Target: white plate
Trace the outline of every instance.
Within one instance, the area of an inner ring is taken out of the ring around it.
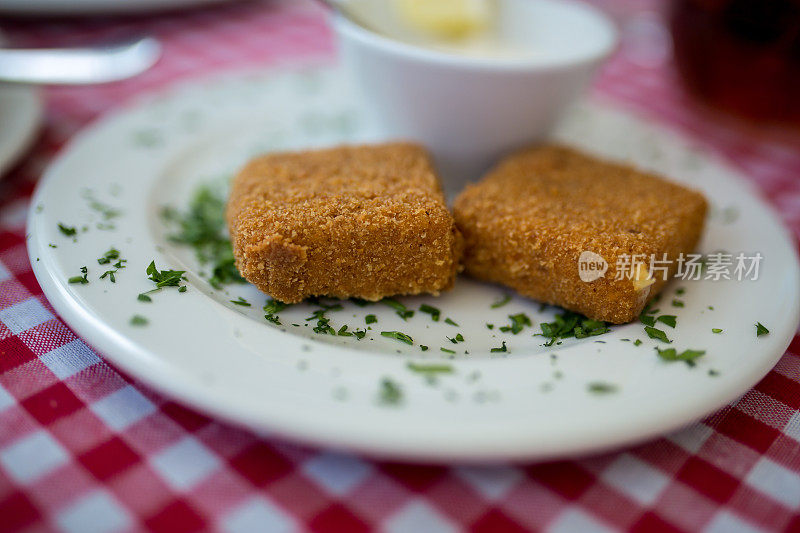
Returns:
[[[32,87],[21,85],[0,84],[0,128],[0,179],[29,147],[33,141],[42,117],[43,108],[38,91]]]
[[[286,73],[248,73],[181,87],[100,122],[79,136],[47,172],[35,194],[29,221],[31,261],[45,294],[67,323],[115,364],[163,392],[207,412],[250,427],[313,444],[345,448],[379,456],[433,461],[539,459],[581,454],[640,441],[680,427],[723,406],[750,388],[779,360],[798,325],[798,263],[787,233],[751,186],[722,165],[673,136],[627,115],[590,103],[577,108],[558,133],[562,139],[612,157],[634,160],[704,190],[718,208],[735,208],[739,218],[731,222],[732,209],[711,218],[701,250],[760,253],[764,256],[758,281],[700,281],[669,285],[662,312],[679,316],[677,329],[666,328],[676,347],[708,350],[696,367],[659,360],[640,323],[622,326],[603,336],[543,348],[537,324],[554,316],[552,307],[540,312],[538,303],[517,297],[502,308],[490,308],[506,291],[462,278],[453,291],[440,297],[402,298],[411,309],[424,302],[443,309],[439,323],[419,311],[406,323],[384,304],[361,308],[350,303],[329,315],[334,326],[364,327],[365,314],[377,314],[378,322],[365,340],[322,335],[303,325],[314,307],[302,304],[281,313],[282,329],[266,322],[260,309],[266,298],[249,285],[216,292],[205,282],[192,250],[172,244],[159,214],[164,205],[185,206],[196,185],[229,176],[251,156],[269,150],[391,138],[365,115],[342,74],[337,70],[313,69]],[[135,295],[153,287],[144,270],[153,259],[160,268],[187,269],[189,291],[182,294],[173,289],[155,295],[151,304],[138,302]],[[97,278],[104,269],[95,260],[112,245],[129,261],[114,283]],[[88,189],[97,199],[123,211],[113,231],[96,229],[101,219],[84,198]],[[450,362],[455,370],[431,383],[405,366],[410,361]],[[378,390],[385,376],[402,386],[403,402],[395,407],[378,402]],[[517,335],[497,331],[511,313],[527,312],[536,325]],[[618,392],[597,396],[587,388],[593,382],[615,383]],[[378,334],[397,329],[415,339],[413,347]],[[59,233],[58,223],[88,228],[74,240]],[[88,265],[90,284],[72,286],[65,281]],[[678,287],[685,287],[683,309],[669,305]],[[146,316],[150,325],[139,328],[128,323],[134,314]],[[228,303],[240,295],[254,304],[250,309]],[[771,334],[755,338],[757,320],[770,328]],[[489,353],[505,339],[509,354]],[[466,340],[455,345],[446,339],[461,332]],[[439,347],[458,349],[452,360]],[[623,339],[642,339],[638,347]],[[450,316],[460,327],[443,323]]]
[[[19,14],[48,16],[61,15],[120,14],[170,10],[207,4],[218,3],[231,0],[73,0],[69,2],[62,0],[1,0],[0,5],[0,12]]]

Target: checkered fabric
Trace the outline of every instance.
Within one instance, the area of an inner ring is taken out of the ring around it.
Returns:
[[[172,532],[217,529],[236,531],[314,530],[352,532],[379,528],[398,532],[547,530],[556,532],[621,530],[733,532],[800,529],[800,336],[766,378],[739,400],[693,427],[640,446],[597,457],[544,464],[482,467],[408,465],[380,462],[262,439],[252,433],[219,423],[160,396],[107,364],[60,320],[43,296],[26,255],[24,221],[31,191],[47,163],[81,126],[139,93],[154,90],[174,81],[218,70],[326,58],[335,60],[333,41],[323,12],[307,0],[235,3],[195,11],[133,18],[55,21],[0,19],[0,26],[15,45],[71,44],[139,32],[155,34],[165,45],[165,56],[155,69],[134,80],[99,87],[47,89],[47,122],[33,152],[0,183],[0,530],[59,530],[79,532],[153,529]],[[800,137],[785,133],[781,140],[709,118],[684,97],[657,41],[641,42],[643,32],[628,32],[620,50],[600,74],[594,87],[597,97],[644,114],[679,131],[726,158],[759,185],[797,237],[800,232]]]

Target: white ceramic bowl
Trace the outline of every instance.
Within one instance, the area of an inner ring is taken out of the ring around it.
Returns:
[[[339,38],[341,52],[366,100],[391,132],[400,137],[422,142],[432,150],[450,189],[474,178],[503,153],[546,136],[564,110],[587,86],[595,69],[612,51],[616,42],[616,32],[612,22],[596,9],[585,4],[569,0],[500,0],[502,4],[500,25],[504,35],[532,52],[523,56],[485,57],[449,53],[402,42],[367,30],[341,17],[334,17],[334,26]]]

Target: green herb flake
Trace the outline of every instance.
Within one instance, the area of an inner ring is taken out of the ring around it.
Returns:
[[[634,346],[638,346],[642,344],[642,341],[640,339],[636,339],[633,343]]]
[[[409,345],[413,345],[413,339],[408,335],[404,333],[397,331],[382,331],[381,336],[392,338]]]
[[[340,336],[353,336],[353,333],[348,331],[348,325],[344,325],[338,330],[337,335]]]
[[[507,342],[503,341],[501,346],[499,347],[489,349],[491,353],[503,353],[508,352],[507,348],[506,343]]]
[[[723,329],[719,328],[712,328],[712,333],[718,334],[723,332]]]
[[[452,365],[446,364],[424,364],[409,362],[406,367],[413,372],[427,375],[438,374],[453,373],[453,369]]]
[[[73,284],[89,284],[88,275],[88,269],[85,265],[79,269],[82,275],[70,277],[68,280],[68,283]]]
[[[185,293],[187,291],[187,287],[185,285],[180,287],[179,286],[178,292],[181,293]]]
[[[421,352],[422,350],[423,352],[428,350],[429,348],[428,346],[424,345],[420,345]]]
[[[74,227],[64,225],[63,223],[59,222],[58,224],[58,228],[61,233],[66,236],[70,237],[74,237],[77,233],[77,229]]]
[[[541,333],[535,334],[549,339],[544,346],[551,346],[560,342],[561,339],[573,337],[580,339],[604,334],[611,331],[607,323],[600,321],[590,319],[580,314],[569,311],[565,311],[556,315],[553,322],[540,324]]]
[[[414,311],[409,309],[404,305],[396,300],[392,298],[385,298],[381,300],[383,304],[393,308],[398,316],[399,316],[404,320],[406,320],[414,315]]]
[[[437,308],[426,304],[422,304],[419,309],[422,313],[430,314],[432,320],[438,322],[440,318],[441,311]]]
[[[366,324],[378,323],[376,322],[378,321],[376,315],[372,314],[368,314],[370,315],[366,315],[365,320]]]
[[[487,323],[486,326],[489,330],[493,330],[494,328],[494,324]]]
[[[156,283],[157,288],[169,287],[173,286],[178,287],[183,278],[185,271],[171,270],[158,270],[153,260],[146,269],[146,273],[149,279],[155,283]]]
[[[662,359],[669,362],[680,361],[686,362],[690,366],[695,366],[695,361],[706,353],[704,350],[688,350],[678,353],[676,349],[672,348],[664,349],[656,349],[658,356]]]
[[[757,337],[758,337],[769,334],[769,330],[762,324],[758,321],[755,325],[756,329],[756,333]]]
[[[456,352],[452,350],[442,347],[440,347],[440,350],[445,353],[451,354],[455,354]]]
[[[383,378],[380,385],[379,394],[379,403],[387,405],[397,405],[402,402],[403,396],[401,387],[394,381],[388,378]]]
[[[614,393],[618,391],[618,386],[610,383],[602,382],[592,382],[587,385],[587,391],[593,394],[602,395]]]
[[[657,321],[665,324],[670,327],[675,328],[676,326],[676,321],[677,317],[674,315],[662,315],[658,317]]]
[[[662,341],[662,342],[669,343],[671,342],[664,331],[650,326],[645,326],[645,331],[650,338]]]
[[[137,296],[137,300],[143,302],[152,302],[152,298],[146,294],[144,293],[142,293]]]
[[[721,373],[717,370],[715,369],[709,369],[708,371],[708,375],[714,377],[721,375],[719,374]]]
[[[527,315],[523,313],[513,315],[509,315],[509,319],[511,320],[511,324],[508,326],[499,327],[500,331],[506,332],[511,331],[515,335],[522,331],[525,326],[532,326],[532,323],[530,319]]]
[[[240,296],[235,300],[231,300],[229,301],[235,305],[236,305],[244,307],[251,307],[251,305],[247,300]]]
[[[646,325],[651,327],[655,326],[656,317],[650,315],[646,315],[642,314],[639,318],[640,322]]]
[[[134,315],[130,320],[130,324],[134,326],[144,326],[148,324],[149,323],[148,319],[140,315]]]
[[[227,284],[242,284],[246,282],[237,270],[230,240],[227,236],[225,213],[226,200],[223,192],[209,186],[204,186],[195,191],[187,212],[181,212],[169,207],[162,210],[162,217],[176,228],[175,232],[168,237],[172,242],[192,247],[199,262],[203,265],[211,268],[209,282],[216,290]]]
[[[502,299],[493,303],[492,303],[490,307],[494,309],[499,308],[505,305],[511,301],[512,297],[508,294],[506,294]]]
[[[675,307],[682,308],[685,306],[683,301],[677,299],[673,299],[672,302],[672,306]]]
[[[459,324],[458,324],[450,318],[448,318],[450,317],[446,318],[444,322],[450,325],[457,327],[459,327]]]
[[[98,258],[97,262],[102,265],[111,263],[111,262],[120,258],[120,252],[116,249],[112,247],[108,251],[104,253],[102,257]]]

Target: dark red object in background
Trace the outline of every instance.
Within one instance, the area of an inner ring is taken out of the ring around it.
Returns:
[[[675,0],[670,16],[670,28],[673,36],[676,65],[688,89],[707,104],[756,121],[787,123],[800,129],[800,0]]]

